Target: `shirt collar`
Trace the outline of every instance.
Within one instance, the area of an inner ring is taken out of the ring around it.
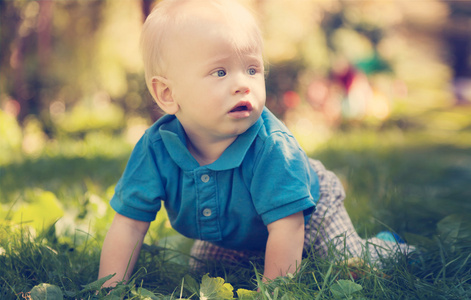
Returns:
[[[162,124],[159,128],[159,132],[162,138],[162,140],[170,156],[179,167],[185,171],[192,171],[200,167],[198,163],[188,150],[186,146],[186,135],[182,126],[176,117],[171,118],[167,117],[169,121]],[[230,169],[240,166],[250,146],[255,139],[263,123],[261,116],[247,131],[237,137],[235,141],[230,145],[216,161],[209,165],[203,166],[206,168],[214,171],[218,171]]]

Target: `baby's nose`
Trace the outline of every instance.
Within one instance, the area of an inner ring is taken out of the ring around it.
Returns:
[[[234,88],[233,93],[236,94],[246,94],[250,93],[250,89],[249,87],[248,80],[244,75],[240,75],[236,77],[234,84]]]
[[[249,94],[250,92],[250,88],[246,86],[241,86],[237,88],[236,89],[234,93],[237,94]]]

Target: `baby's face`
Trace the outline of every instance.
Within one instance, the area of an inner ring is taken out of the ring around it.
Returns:
[[[169,80],[174,100],[178,103],[179,109],[176,115],[182,124],[190,138],[201,137],[217,140],[234,137],[246,131],[260,116],[265,103],[265,91],[264,68],[261,48],[250,50],[239,50],[234,46],[224,22],[209,13],[209,17],[184,27],[177,32],[171,37],[165,53],[166,65],[165,77]]]

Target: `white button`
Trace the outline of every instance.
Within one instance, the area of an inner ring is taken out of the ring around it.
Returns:
[[[210,179],[209,175],[205,174],[201,176],[201,178],[202,182],[207,183],[209,180]]]
[[[203,215],[207,217],[211,216],[212,212],[211,209],[207,208],[206,207],[203,211]]]

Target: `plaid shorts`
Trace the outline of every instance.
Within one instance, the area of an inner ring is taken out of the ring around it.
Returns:
[[[405,253],[409,252],[409,246],[395,242],[382,240],[375,237],[366,240],[359,237],[344,206],[345,192],[340,180],[333,172],[326,170],[322,163],[316,160],[309,159],[318,176],[320,187],[320,197],[315,211],[311,216],[310,220],[305,226],[304,250],[313,252],[323,257],[332,257],[340,260],[351,257],[363,257],[367,254],[371,262],[378,262],[381,257],[389,257],[399,252]],[[255,251],[239,251],[223,248],[206,241],[196,240],[191,251],[190,266],[196,269],[202,267],[206,261],[222,261],[233,264],[240,264],[256,258],[263,258],[264,253]]]

